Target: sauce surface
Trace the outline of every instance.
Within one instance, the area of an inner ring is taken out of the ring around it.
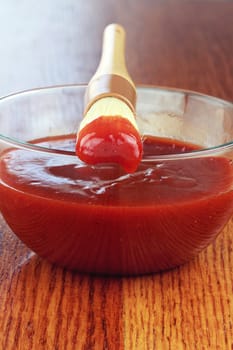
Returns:
[[[18,190],[44,197],[62,199],[77,202],[86,202],[90,199],[92,204],[118,206],[146,206],[184,202],[211,196],[225,190],[231,185],[232,178],[230,162],[226,159],[214,157],[169,161],[147,162],[141,163],[136,172],[129,175],[116,164],[103,164],[93,167],[84,163],[79,160],[70,162],[70,157],[57,156],[57,157],[37,152],[30,152],[23,150],[14,150],[7,153],[1,161],[1,178],[2,182]],[[155,155],[178,153],[183,153],[197,149],[198,147],[181,143],[173,140],[145,138],[144,143],[144,158]],[[43,147],[67,150],[74,150],[76,141],[72,138],[52,139],[41,140],[36,143]]]
[[[133,274],[151,272],[175,266],[186,261],[204,247],[218,234],[232,214],[233,204],[232,184],[233,174],[231,161],[223,157],[211,157],[166,161],[151,161],[141,162],[136,172],[128,175],[117,164],[104,164],[94,167],[83,163],[79,159],[17,149],[13,149],[4,152],[1,157],[0,173],[1,177],[0,188],[0,209],[11,228],[25,243],[40,255],[65,266],[83,271],[120,274]],[[143,143],[144,158],[158,154],[182,153],[198,149],[199,147],[172,140],[146,137]],[[54,138],[42,139],[36,142],[39,146],[75,151],[75,137]]]

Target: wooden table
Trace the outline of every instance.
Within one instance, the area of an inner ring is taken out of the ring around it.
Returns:
[[[0,220],[0,350],[51,349],[55,350],[74,349],[90,350],[95,349],[126,350],[163,349],[182,350],[233,349],[233,222],[229,223],[214,243],[188,264],[169,272],[135,278],[104,278],[78,274],[55,267],[35,255],[16,238],[2,220]],[[156,84],[191,89],[233,101],[233,3],[229,1],[104,0],[100,1],[91,0],[23,1],[7,1],[0,0],[0,95],[20,90],[46,85],[87,82],[95,70],[100,56],[102,31],[107,23],[116,22],[123,24],[127,32],[127,59],[130,72],[137,83]]]

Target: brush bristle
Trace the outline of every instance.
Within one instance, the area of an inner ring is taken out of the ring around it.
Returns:
[[[103,97],[95,102],[90,108],[87,112],[85,116],[80,124],[80,130],[84,127],[89,123],[96,119],[100,116],[120,116],[127,119],[135,128],[137,130],[138,130],[137,123],[136,125],[135,117],[133,112],[127,104],[122,100],[115,97]]]

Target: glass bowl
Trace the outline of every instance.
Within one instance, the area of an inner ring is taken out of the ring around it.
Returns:
[[[233,175],[232,163],[233,155],[233,104],[225,101],[189,91],[151,87],[137,87],[137,121],[144,143],[144,156],[138,170],[132,174],[127,174],[115,164],[92,166],[82,163],[74,154],[75,136],[82,118],[85,86],[73,85],[37,89],[20,93],[0,99],[0,211],[11,229],[25,244],[39,255],[56,264],[82,272],[115,275],[135,275],[155,272],[175,267],[188,261],[214,240],[233,214],[233,193],[232,189]]]

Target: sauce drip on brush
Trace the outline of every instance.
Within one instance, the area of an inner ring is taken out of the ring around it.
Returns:
[[[76,148],[76,155],[83,161],[92,165],[104,163],[115,163],[123,167],[126,172],[131,173],[137,169],[142,157],[142,142],[135,118],[136,90],[134,84],[129,75],[125,63],[125,33],[123,28],[115,23],[107,26],[104,32],[102,55],[99,66],[95,74],[90,81],[87,87],[85,99],[85,108],[84,117],[80,125],[77,137]]]

